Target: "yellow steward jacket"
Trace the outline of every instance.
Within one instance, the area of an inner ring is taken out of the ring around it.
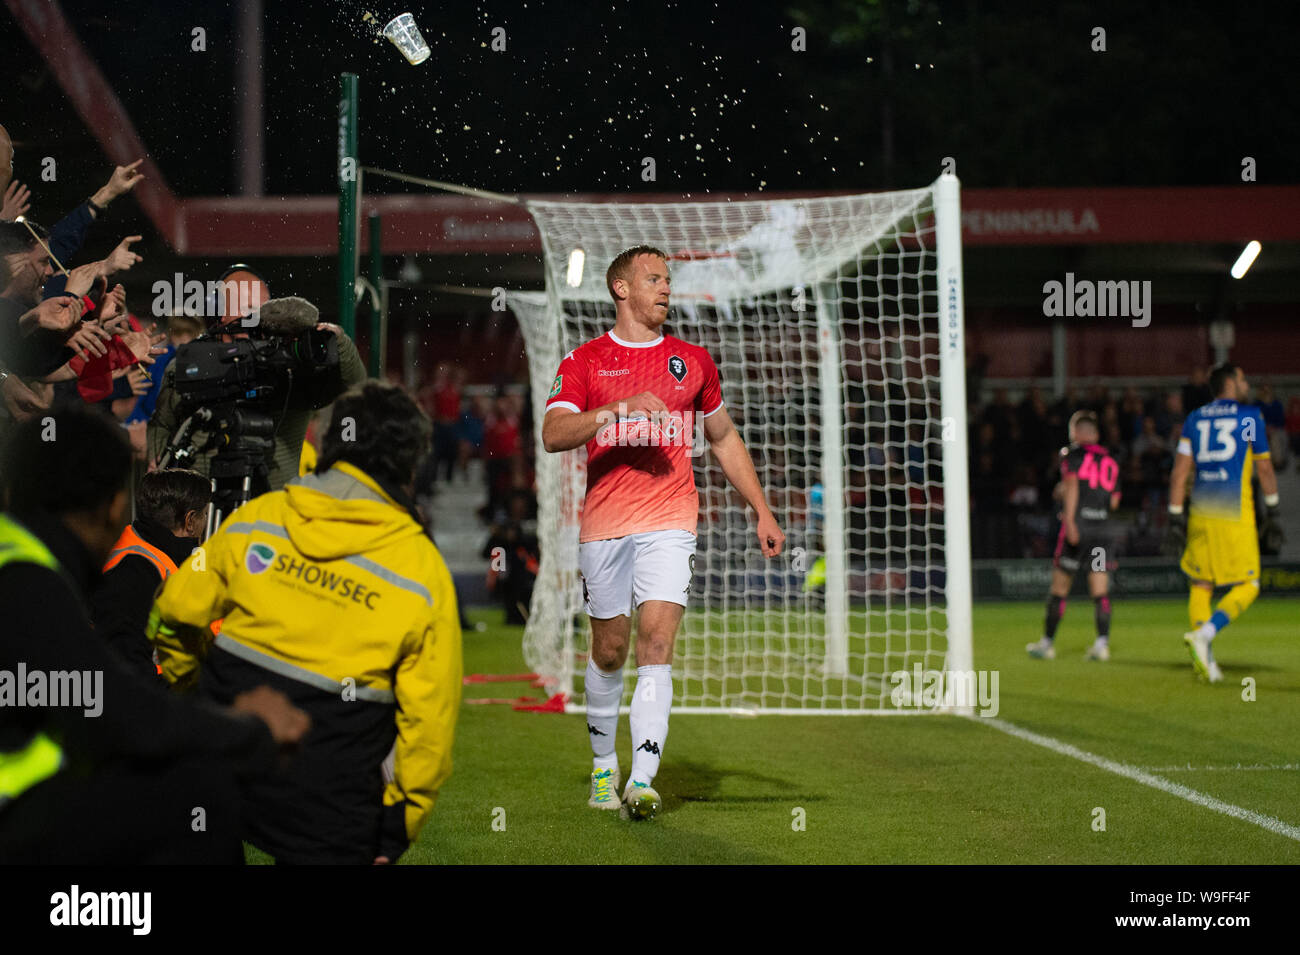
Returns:
[[[156,601],[149,628],[165,678],[174,685],[191,683],[210,645],[264,669],[364,706],[368,702],[395,705],[396,734],[394,779],[383,789],[383,806],[405,805],[406,835],[413,841],[431,811],[440,787],[450,774],[453,737],[461,695],[462,650],[458,611],[451,576],[436,548],[410,515],[361,470],[341,461],[323,474],[306,474],[234,511],[194,559],[190,559],[168,578]],[[208,625],[224,617],[220,633],[214,637]]]

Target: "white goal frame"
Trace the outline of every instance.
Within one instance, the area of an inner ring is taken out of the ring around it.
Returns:
[[[938,371],[942,425],[942,458],[944,582],[943,597],[947,644],[942,666],[946,678],[943,700],[935,707],[750,706],[673,706],[680,713],[744,715],[904,715],[924,713],[972,714],[976,702],[964,687],[974,684],[964,323],[960,185],[955,175],[943,175],[931,185],[936,288],[924,291],[935,296],[939,332]],[[845,506],[844,456],[842,437],[840,322],[833,280],[823,278],[809,283],[817,331],[821,452],[824,511],[822,533],[825,563],[825,656],[820,668],[828,678],[846,674],[849,665],[850,595],[847,585],[849,540]],[[576,546],[576,508],[583,489],[576,486],[572,469],[561,469],[561,485],[543,491],[544,451],[538,450],[539,536],[543,542],[540,569],[525,639],[525,658],[549,682],[549,692],[565,694],[567,712],[585,713],[585,705],[574,701],[575,681],[580,676],[574,627],[560,623],[558,635],[550,631],[560,620],[573,620],[573,591],[580,593]],[[507,300],[520,319],[528,352],[535,433],[540,437],[549,385],[563,354],[576,343],[559,341],[566,249],[554,248],[533,203],[527,203],[537,219],[547,263],[546,293],[511,293]],[[535,318],[531,324],[524,317],[545,313],[553,324]],[[539,640],[548,642],[549,652],[538,653]],[[603,275],[604,262],[588,262]]]

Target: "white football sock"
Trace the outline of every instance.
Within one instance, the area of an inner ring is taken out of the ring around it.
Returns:
[[[667,736],[673,689],[670,664],[641,666],[637,668],[638,678],[630,709],[630,725],[634,751],[631,780],[649,785],[658,771],[663,747]]]
[[[589,658],[585,680],[587,711],[586,721],[594,758],[593,769],[618,769],[618,760],[615,747],[618,718],[623,694],[623,669],[608,674],[602,670]]]

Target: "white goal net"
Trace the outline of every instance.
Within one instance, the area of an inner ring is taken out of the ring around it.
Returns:
[[[956,178],[944,177],[928,188],[890,193],[730,202],[527,203],[543,237],[547,291],[508,297],[526,338],[537,435],[551,382],[564,353],[612,329],[615,313],[604,282],[607,265],[625,248],[646,243],[669,252],[673,305],[665,331],[709,350],[720,370],[723,399],[752,456],[787,544],[781,557],[765,561],[757,545],[753,514],[726,481],[699,434],[692,455],[701,502],[695,577],[673,660],[674,710],[702,712],[895,713],[967,708],[958,679],[936,698],[937,675],[970,674],[970,599],[959,195]],[[578,572],[578,526],[585,485],[585,449],[549,455],[539,449],[537,465],[541,562],[523,645],[527,661],[580,711],[589,630]]]

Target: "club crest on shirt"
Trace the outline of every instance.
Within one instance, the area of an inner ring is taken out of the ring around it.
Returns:
[[[668,359],[668,372],[680,383],[685,377],[687,372],[686,365],[683,359],[678,356],[674,355]]]

